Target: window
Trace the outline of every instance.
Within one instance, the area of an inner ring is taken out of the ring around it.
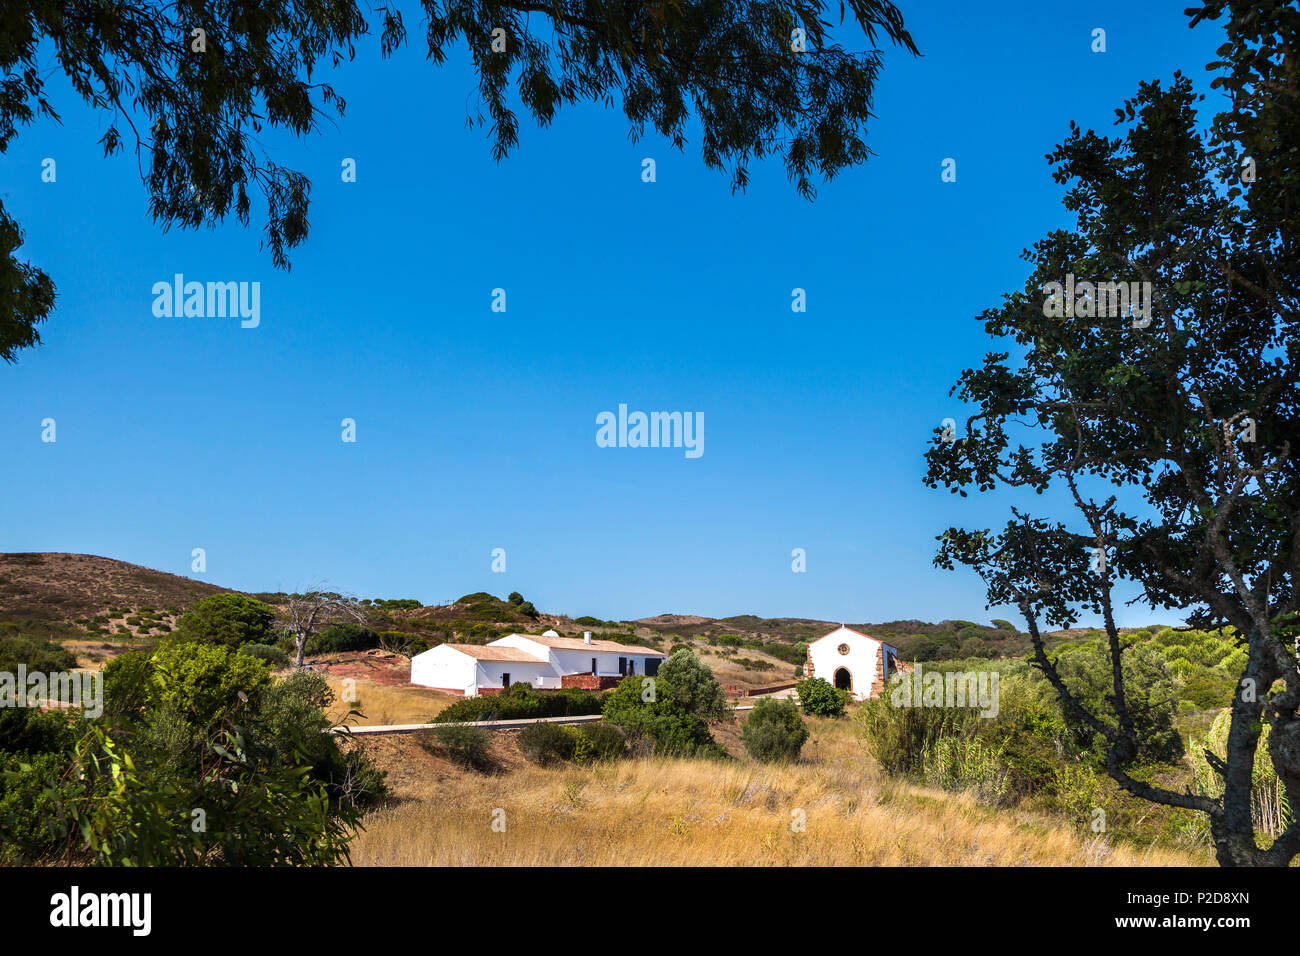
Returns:
[[[595,676],[598,672],[598,662],[597,658],[591,658],[591,674]]]
[[[619,657],[618,670],[619,674],[625,676],[627,673],[627,665],[628,661],[626,657]]]
[[[502,676],[502,687],[508,689],[510,685],[510,675],[508,672],[504,672]]]
[[[660,663],[659,658],[647,658],[645,666],[645,674],[652,677],[657,675]]]

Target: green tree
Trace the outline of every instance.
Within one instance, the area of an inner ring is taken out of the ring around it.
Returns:
[[[353,58],[356,42],[372,28],[355,0],[270,0],[248,8],[207,0],[172,6],[143,0],[49,0],[18,5],[0,23],[0,153],[5,151],[22,123],[59,116],[46,85],[53,70],[40,56],[45,49],[82,100],[108,117],[100,142],[107,156],[129,148],[140,163],[153,218],[164,226],[209,227],[232,214],[247,225],[255,198],[265,207],[265,241],[277,266],[288,268],[287,251],[307,238],[310,183],[301,172],[281,166],[261,149],[262,135],[278,129],[302,137],[344,113],[345,99],[313,73]],[[882,51],[848,52],[832,40],[823,0],[619,4],[601,0],[455,0],[421,0],[426,56],[438,66],[463,42],[470,54],[482,107],[466,119],[491,126],[494,159],[501,161],[518,142],[517,103],[546,127],[563,105],[584,102],[620,105],[635,138],[652,129],[683,149],[688,129],[698,128],[705,166],[730,172],[733,189],[746,187],[749,162],[778,154],[801,195],[812,197],[814,176],[829,177],[869,157],[865,137]],[[35,327],[49,315],[56,295],[48,275],[17,258],[21,229],[0,205],[0,360],[40,341]],[[879,35],[919,56],[897,8],[887,0],[848,0],[852,19],[873,47]],[[402,12],[380,6],[379,52],[387,58],[406,42]],[[806,34],[806,52],[791,50],[795,28]]]
[[[676,698],[668,683],[660,677],[628,676],[621,681],[606,701],[603,712],[606,721],[620,728],[634,745],[639,744],[660,755],[692,756],[717,756],[722,752],[709,732],[706,720],[691,711]]]
[[[200,599],[178,621],[174,637],[180,640],[195,640],[215,643],[236,649],[245,644],[269,644],[275,641],[275,610],[263,602],[236,593],[221,593]]]
[[[1072,523],[1044,520],[1016,507],[1002,531],[947,529],[935,563],[974,567],[985,579],[989,604],[1017,606],[1026,620],[1036,662],[1074,718],[1106,741],[1106,771],[1138,798],[1204,812],[1222,865],[1285,865],[1300,852],[1300,827],[1293,822],[1267,847],[1258,847],[1251,814],[1252,769],[1263,725],[1269,725],[1268,751],[1292,806],[1300,796],[1300,677],[1293,650],[1300,510],[1300,307],[1294,293],[1300,273],[1296,236],[1300,74],[1295,69],[1300,11],[1295,2],[1258,4],[1223,0],[1190,11],[1195,21],[1229,15],[1215,83],[1241,94],[1206,135],[1198,123],[1191,83],[1179,73],[1170,84],[1144,83],[1116,114],[1125,134],[1108,138],[1076,127],[1049,158],[1075,224],[1050,234],[1024,253],[1032,269],[1024,287],[981,315],[987,331],[1016,351],[995,351],[963,374],[953,392],[974,407],[959,436],[937,435],[928,453],[927,482],[961,494],[1003,486],[1041,492],[1058,487],[1076,513]],[[1145,747],[1124,663],[1128,648],[1115,625],[1112,594],[1123,579],[1154,609],[1187,609],[1189,624],[1206,629],[1232,625],[1250,651],[1233,700],[1224,757],[1210,761],[1223,782],[1222,794],[1177,792],[1129,773]],[[1109,708],[1089,707],[1045,652],[1039,623],[1065,627],[1084,609],[1102,617],[1109,660]],[[1149,309],[1132,310],[1109,282],[1150,283]],[[1065,309],[1062,285],[1077,276],[1077,308]]]
[[[809,737],[809,732],[794,703],[790,701],[771,698],[761,698],[741,727],[741,737],[747,752],[756,759],[765,762],[792,762],[797,760],[803,745]]]
[[[708,723],[730,718],[731,714],[723,688],[714,677],[711,669],[688,648],[678,648],[659,668],[658,677],[661,682],[667,685],[674,698],[686,710]]]

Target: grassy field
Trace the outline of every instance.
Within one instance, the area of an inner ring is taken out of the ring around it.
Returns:
[[[341,678],[331,676],[327,679],[336,699],[327,711],[334,724],[342,724],[350,709],[360,710],[362,716],[352,720],[349,726],[377,726],[381,725],[426,723],[459,697],[427,688],[412,686],[391,686],[358,679],[355,685],[356,703],[347,703],[342,700],[343,687]]]
[[[1049,818],[1016,811],[998,813],[965,795],[927,789],[884,777],[863,750],[852,720],[809,720],[813,734],[797,766],[767,766],[741,758],[728,762],[651,758],[591,767],[537,767],[522,761],[510,734],[494,734],[495,772],[464,771],[423,750],[413,737],[389,737],[365,743],[389,773],[397,802],[368,816],[352,848],[356,865],[1065,865],[1205,865],[1209,858],[1167,849],[1113,845],[1100,838],[1087,838]],[[730,751],[738,749],[735,727],[717,735]],[[493,830],[493,820],[504,821],[504,833]]]

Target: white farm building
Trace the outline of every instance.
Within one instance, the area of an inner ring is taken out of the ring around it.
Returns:
[[[854,699],[861,700],[878,696],[883,692],[886,682],[898,668],[897,648],[841,625],[838,629],[808,644],[805,676],[821,678],[836,687],[848,691]]]
[[[539,635],[511,634],[485,645],[443,644],[417,655],[411,659],[411,683],[469,696],[500,691],[514,683],[525,682],[540,690],[572,686],[599,689],[613,685],[624,676],[635,674],[654,676],[666,655],[650,648],[592,639],[589,631],[581,638],[560,636],[553,630]]]

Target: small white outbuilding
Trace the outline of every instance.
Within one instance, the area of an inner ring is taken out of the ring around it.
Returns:
[[[841,627],[808,644],[804,676],[821,678],[836,687],[848,691],[853,698],[860,701],[883,694],[886,683],[897,667],[897,648],[884,642],[841,625]]]

